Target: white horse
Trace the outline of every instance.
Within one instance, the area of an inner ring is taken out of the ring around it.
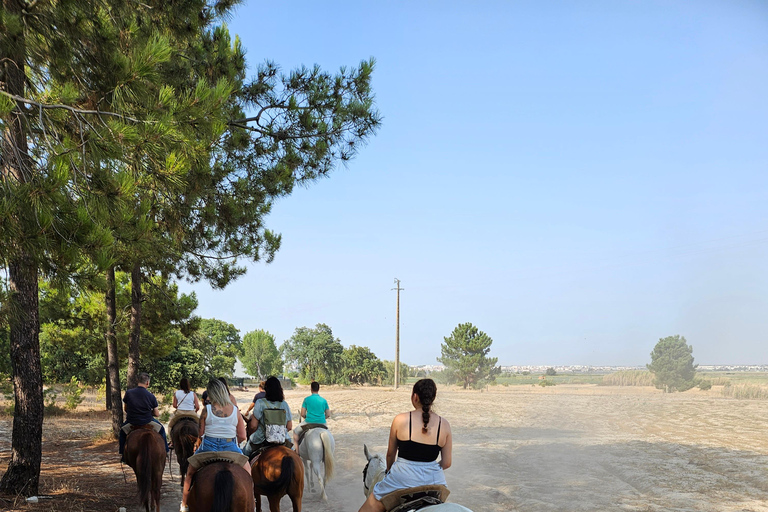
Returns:
[[[381,454],[371,454],[365,444],[364,447],[364,452],[368,462],[363,471],[363,479],[364,491],[366,498],[370,495],[375,485],[384,478],[386,470],[386,458]],[[419,511],[428,512],[472,512],[471,510],[463,506],[453,503],[443,503],[443,504],[427,506],[419,509]]]
[[[305,474],[307,478],[310,492],[313,492],[315,478],[319,483],[323,501],[327,501],[327,496],[325,490],[325,485],[332,479],[334,470],[334,458],[333,454],[335,447],[335,442],[329,430],[321,428],[313,428],[306,432],[299,446],[299,454],[304,462],[305,466]]]

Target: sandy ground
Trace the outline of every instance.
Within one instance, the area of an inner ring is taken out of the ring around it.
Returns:
[[[483,392],[440,388],[436,405],[439,412],[451,422],[454,435],[454,465],[445,472],[453,501],[477,511],[763,511],[768,512],[768,440],[763,433],[768,427],[768,407],[765,402],[722,398],[718,389],[669,394],[650,388],[563,385],[545,388],[527,386],[493,387]],[[321,394],[327,398],[335,416],[328,422],[336,441],[337,474],[327,487],[328,503],[321,502],[319,496],[305,491],[304,511],[356,511],[363,501],[362,470],[364,465],[363,442],[376,452],[385,452],[389,427],[394,414],[409,410],[409,389],[366,388],[322,389]],[[127,483],[111,455],[112,442],[97,442],[77,445],[84,470],[103,479],[103,486],[94,494],[115,495],[108,503],[125,506],[131,511],[143,510],[130,501],[136,484],[128,467]],[[62,430],[85,439],[95,436],[92,429],[107,429],[106,420],[56,420]],[[65,470],[45,458],[43,480],[49,488],[75,488],[78,484],[68,483]],[[175,482],[164,483],[163,511],[176,512],[179,503],[178,466],[173,462]],[[4,471],[9,455],[8,421],[0,422],[0,471]],[[295,415],[307,389],[286,391],[286,397]],[[242,410],[246,408],[253,392],[236,392]],[[18,509],[55,510],[53,503],[42,503]],[[283,499],[281,510],[291,510],[288,498]]]

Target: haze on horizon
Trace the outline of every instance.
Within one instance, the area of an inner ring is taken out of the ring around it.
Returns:
[[[333,70],[373,56],[377,62],[372,81],[384,122],[380,131],[346,168],[276,204],[267,224],[284,238],[273,264],[251,266],[247,275],[221,292],[202,284],[180,286],[199,297],[198,316],[232,322],[242,333],[266,328],[281,344],[297,327],[326,322],[344,345],[367,345],[382,359],[394,359],[395,321],[394,277],[401,279],[401,361],[410,364],[435,364],[443,338],[459,323],[471,322],[494,339],[491,353],[503,365],[644,365],[659,337],[685,335],[699,364],[768,364],[764,347],[768,337],[768,91],[768,4],[761,2],[589,2],[573,4],[526,2],[323,3],[300,1],[274,5],[251,2],[240,8],[229,28],[242,38],[252,69],[268,58],[287,71],[303,64]],[[290,16],[290,25],[264,22]]]

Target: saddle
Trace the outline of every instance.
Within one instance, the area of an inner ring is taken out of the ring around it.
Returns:
[[[148,424],[140,425],[127,424],[122,427],[123,432],[127,435],[136,430],[153,430],[157,433],[161,433],[162,425],[151,420]]]
[[[444,503],[450,492],[446,486],[442,485],[428,485],[404,489],[392,492],[382,497],[381,502],[384,506],[387,512],[408,512],[415,511],[427,506],[440,504]]]
[[[328,426],[326,424],[318,423],[305,423],[300,425],[300,430],[298,436],[298,444],[302,443],[304,438],[308,432],[312,429],[317,428],[322,428],[328,430]]]
[[[221,451],[219,452],[204,452],[192,455],[187,459],[190,466],[191,466],[197,470],[209,464],[216,462],[229,462],[241,466],[248,462],[248,457],[240,453],[229,451]]]

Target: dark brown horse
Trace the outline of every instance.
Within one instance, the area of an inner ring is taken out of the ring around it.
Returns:
[[[246,435],[248,440],[252,434],[256,431],[257,427],[257,421],[255,417],[252,413],[247,417],[241,413],[243,417],[244,422],[246,426]]]
[[[183,489],[184,481],[188,467],[188,458],[195,453],[195,443],[198,441],[199,429],[198,421],[191,417],[182,417],[176,422],[171,431],[171,436],[175,454],[179,465],[181,477],[181,484]]]
[[[126,462],[134,471],[137,481],[139,502],[145,506],[147,512],[150,512],[153,505],[155,512],[160,512],[160,491],[162,484],[162,479],[166,461],[165,443],[161,435],[153,430],[149,424],[135,429],[128,434],[124,450],[124,457]]]
[[[270,512],[280,512],[280,499],[287,494],[292,502],[293,512],[301,512],[301,507],[304,483],[304,465],[296,452],[283,446],[275,446],[265,450],[252,465],[253,492],[256,500],[256,512],[261,512],[261,494],[268,497]]]
[[[253,512],[254,501],[252,481],[246,470],[241,466],[228,462],[214,462],[203,467],[195,472],[192,478],[192,486],[189,491],[188,504],[190,512]]]

